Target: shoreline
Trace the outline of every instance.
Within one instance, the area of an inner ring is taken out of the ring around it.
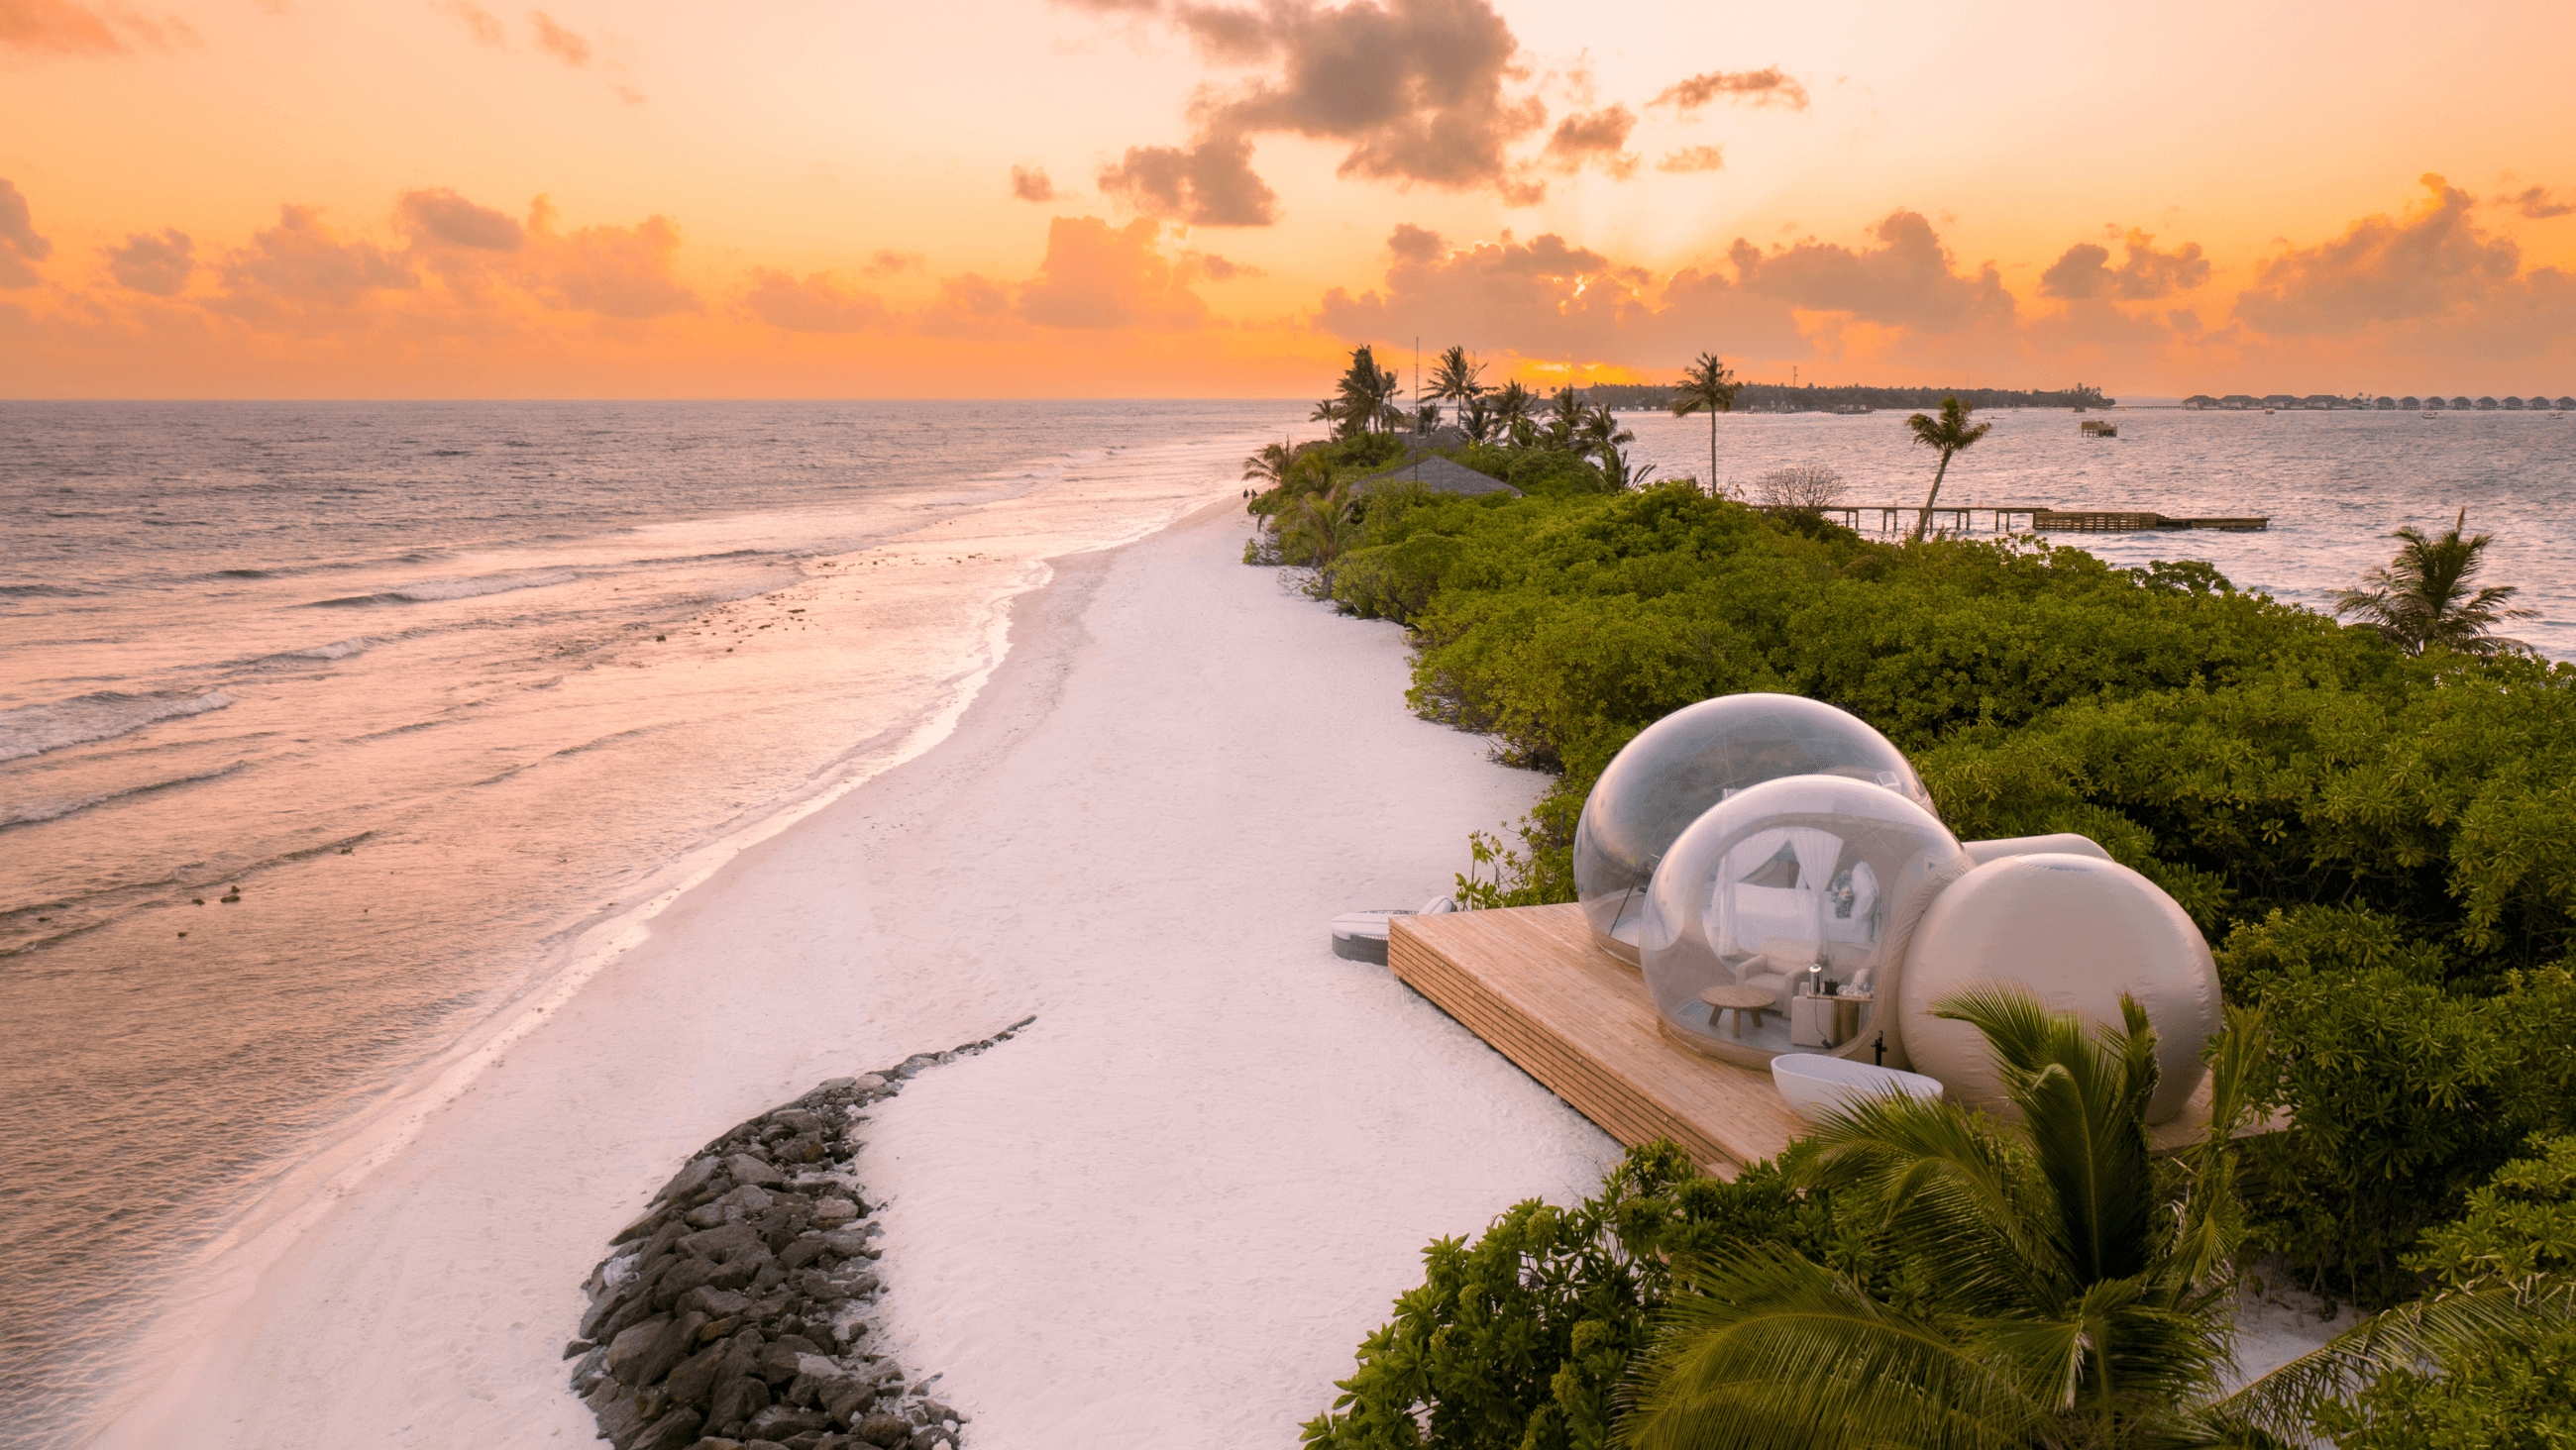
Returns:
[[[1302,622],[1328,677],[1366,655],[1386,700],[1362,712],[1485,783],[1482,802],[1452,804],[1448,820],[1412,827],[1411,897],[1443,885],[1466,832],[1517,815],[1535,783],[1482,761],[1482,742],[1415,720],[1400,709],[1402,646],[1391,626],[1364,626],[1279,592],[1273,574],[1234,561],[1232,498],[1222,498],[1131,544],[1056,560],[1052,581],[1017,596],[1007,613],[1010,647],[944,740],[743,849],[664,905],[648,936],[505,1048],[495,1044],[482,1076],[418,1118],[414,1136],[373,1175],[335,1193],[229,1301],[201,1298],[175,1315],[169,1330],[204,1347],[127,1410],[94,1443],[136,1444],[184,1423],[192,1443],[441,1443],[465,1421],[481,1422],[486,1443],[587,1442],[587,1412],[564,1390],[554,1357],[577,1313],[576,1284],[600,1245],[696,1141],[839,1070],[989,1031],[1029,1010],[998,1011],[1011,990],[966,992],[934,970],[857,964],[851,941],[890,938],[917,949],[943,933],[915,918],[974,904],[866,889],[899,868],[927,805],[990,785],[993,764],[1052,736],[1082,735],[1094,746],[1123,732],[1120,719],[1057,720],[1066,692],[1078,689],[1105,580],[1150,558],[1203,575],[1268,625]],[[1608,1141],[1416,998],[1401,1026],[1442,1039],[1440,1057],[1483,1057],[1487,1070],[1426,1087],[1431,1097],[1495,1090],[1556,1130],[1508,1194],[1475,1193],[1476,1211],[1391,1222],[1369,1247],[1387,1272],[1306,1347],[1329,1372],[1294,1376],[1295,1418],[1269,1421],[1282,1445],[1321,1401],[1432,1235],[1473,1227],[1517,1197],[1590,1186]],[[1348,883],[1321,889],[1290,877],[1279,889],[1309,893],[1295,940],[1257,943],[1264,955],[1330,961],[1321,922],[1353,904]],[[899,1268],[888,1283],[897,1332],[938,1341],[980,1339],[963,1316],[923,1312]],[[911,1256],[934,1282],[970,1252],[939,1238],[958,1225],[910,1221],[898,1201],[891,1231],[930,1239]],[[640,1023],[699,1035],[698,1049],[665,1066],[632,1053]],[[973,1355],[917,1356],[992,1397],[1013,1381]],[[1236,645],[1215,668],[1271,675],[1312,665]],[[507,1199],[514,1230],[469,1253],[485,1206]],[[1129,618],[1128,653],[1169,659],[1152,618]],[[1350,770],[1356,761],[1281,753],[1255,769]],[[1200,760],[1157,772],[1184,805],[1207,798],[1206,779],[1172,777]],[[793,992],[772,1006],[793,1021],[746,1024],[743,998]],[[1013,1444],[1010,1414],[979,1410],[979,1438]],[[906,1137],[889,1168],[951,1157]],[[1326,699],[1309,701],[1316,733],[1328,736],[1346,714]],[[445,1338],[448,1353],[429,1364],[406,1328]],[[1164,915],[1144,894],[1127,890],[1145,927]],[[1460,1134],[1441,1126],[1432,1158],[1452,1158]],[[1302,848],[1328,870],[1339,852],[1326,840]],[[585,1140],[578,1166],[563,1161],[563,1138]],[[478,1276],[489,1289],[471,1306],[457,1298]],[[783,924],[803,914],[825,919],[820,931]],[[726,982],[709,984],[704,964],[721,961]]]

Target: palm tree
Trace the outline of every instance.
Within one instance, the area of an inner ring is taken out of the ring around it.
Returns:
[[[1471,360],[1463,346],[1453,345],[1438,356],[1428,394],[1430,398],[1454,403],[1463,420],[1473,403],[1487,391],[1479,380],[1483,365]]]
[[[1940,457],[1936,475],[1908,542],[1919,542],[1924,536],[1948,466],[1955,455],[1974,445],[1990,431],[1992,422],[1969,425],[1968,418],[1974,407],[1955,396],[1945,397],[1939,417],[1918,413],[1910,416],[1908,425],[1915,443],[1937,449]]]
[[[1359,500],[1349,479],[1335,481],[1325,493],[1301,496],[1281,530],[1283,544],[1305,564],[1320,569],[1329,569],[1339,555],[1359,539],[1361,528]]]
[[[1461,425],[1473,443],[1482,444],[1488,442],[1495,431],[1499,416],[1493,402],[1482,395],[1468,400],[1461,414]]]
[[[1621,1436],[1629,1446],[2139,1446],[2193,1443],[2190,1410],[2205,1403],[2227,1366],[2234,1221],[2228,1155],[2262,1021],[2233,1010],[2215,1087],[2219,1114],[2191,1172],[2159,1165],[2149,1150],[2143,1114],[2157,1083],[2155,1036],[2141,1007],[2123,999],[2123,1029],[2094,1031],[2016,989],[1986,988],[1941,1003],[1939,1016],[1971,1022],[1986,1038],[2022,1127],[2014,1133],[1960,1104],[1892,1095],[1866,1099],[1821,1126],[1802,1170],[1810,1182],[1855,1200],[1927,1301],[1905,1308],[1873,1298],[1861,1284],[1784,1248],[1753,1249],[1722,1263],[1689,1265],[1670,1323],[1647,1356]]]
[[[2336,615],[2359,615],[2363,623],[2395,641],[2406,654],[2419,655],[2435,644],[2463,653],[2483,655],[2524,648],[2521,642],[2489,633],[2505,619],[2535,617],[2537,610],[2505,607],[2518,590],[2512,586],[2473,587],[2493,535],[2462,538],[2466,509],[2462,508],[2452,529],[2434,538],[2409,524],[2389,534],[2403,545],[2389,565],[2366,573],[2362,587],[2338,592]]]
[[[1586,414],[1571,384],[1556,393],[1546,426],[1547,441],[1551,447],[1581,451],[1579,435]]]
[[[1261,481],[1265,486],[1263,492],[1284,483],[1295,456],[1294,450],[1288,442],[1265,444],[1259,451],[1245,458],[1242,477],[1246,481]]]
[[[1518,380],[1514,378],[1495,394],[1495,409],[1497,420],[1506,430],[1517,436],[1518,426],[1531,418],[1537,407],[1537,396]]]
[[[1394,402],[1401,387],[1397,375],[1378,366],[1371,346],[1361,345],[1352,351],[1350,364],[1337,386],[1335,401],[1340,409],[1339,420],[1352,435],[1389,423],[1390,415],[1399,420],[1402,412]]]
[[[1710,417],[1710,460],[1709,489],[1713,496],[1718,491],[1716,453],[1716,414],[1731,411],[1732,405],[1743,385],[1714,354],[1704,352],[1685,372],[1684,380],[1674,388],[1670,401],[1672,416],[1683,417],[1706,410]]]
[[[1617,454],[1621,446],[1634,441],[1634,433],[1620,426],[1611,410],[1605,405],[1584,413],[1575,440],[1576,451],[1605,463]]]

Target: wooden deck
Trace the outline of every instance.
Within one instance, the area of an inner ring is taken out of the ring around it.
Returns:
[[[1692,1051],[1665,1035],[1639,973],[1593,945],[1579,906],[1560,905],[1395,918],[1390,924],[1389,965],[1395,973],[1622,1143],[1631,1146],[1669,1136],[1706,1171],[1730,1177],[1738,1166],[1776,1156],[1804,1127],[1773,1087],[1768,1074],[1721,1063]]]
[[[1805,1123],[1778,1094],[1768,1073],[1724,1063],[1695,1052],[1664,1032],[1640,973],[1594,945],[1579,906],[1553,906],[1395,917],[1390,923],[1388,964],[1394,973],[1626,1146],[1670,1137],[1709,1173],[1728,1178],[1742,1165],[1774,1157],[1805,1131]],[[2204,1139],[2210,1115],[2210,1085],[2205,1079],[2180,1116],[2148,1129],[2153,1151],[2172,1153]],[[2241,1128],[2239,1136],[2279,1130],[2288,1124],[2278,1117]]]

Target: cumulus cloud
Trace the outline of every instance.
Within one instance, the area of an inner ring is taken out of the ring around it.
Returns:
[[[1652,274],[1551,233],[1523,242],[1506,233],[1499,240],[1454,246],[1431,230],[1403,223],[1390,234],[1384,287],[1355,295],[1340,287],[1327,292],[1317,312],[1319,327],[1350,342],[1380,341],[1421,331],[1484,352],[1550,359],[1577,358],[1660,364],[1711,346],[1735,355],[1802,356],[1808,352],[1789,303],[1749,292],[1716,275],[1688,269],[1656,287]]]
[[[1267,275],[1258,267],[1235,262],[1217,254],[1197,253],[1193,255],[1207,281],[1222,283],[1240,279],[1258,278]]]
[[[224,310],[255,312],[349,307],[373,291],[414,289],[419,281],[399,258],[368,241],[339,239],[323,222],[317,209],[289,204],[281,206],[279,225],[253,233],[249,245],[232,249],[217,267],[228,294]]]
[[[490,11],[467,0],[439,0],[431,8],[454,19],[470,38],[481,44],[497,48],[505,45],[506,35],[502,21]]]
[[[920,269],[927,263],[924,254],[916,252],[902,252],[890,249],[881,249],[874,253],[863,269],[867,274],[882,276]]]
[[[481,251],[514,252],[523,244],[524,230],[519,222],[500,211],[473,203],[447,188],[408,191],[399,198],[396,209],[398,224],[414,239],[415,245],[449,246]]]
[[[586,65],[590,58],[592,48],[589,41],[541,11],[530,11],[527,17],[535,31],[538,46],[570,66],[579,67]]]
[[[622,319],[647,319],[701,309],[697,296],[673,276],[672,263],[681,242],[676,224],[656,213],[633,227],[591,226],[558,236],[548,229],[552,209],[540,198],[532,226],[542,265],[540,291],[558,305]]]
[[[1103,168],[1096,180],[1103,193],[1125,198],[1139,210],[1203,226],[1259,226],[1272,224],[1279,217],[1276,193],[1251,169],[1252,143],[1244,134],[1207,135],[1190,147],[1131,147],[1119,163]]]
[[[51,241],[35,232],[30,205],[12,182],[0,178],[0,288],[20,288],[34,285],[39,279],[31,264],[51,256]]]
[[[1019,290],[1018,311],[1026,320],[1044,326],[1072,329],[1122,328],[1150,332],[1188,332],[1205,325],[1207,306],[1190,288],[1197,269],[1187,257],[1177,264],[1163,256],[1159,248],[1161,224],[1141,217],[1119,229],[1100,219],[1059,217],[1051,222],[1046,254],[1034,278]]]
[[[1638,120],[1626,105],[1615,105],[1592,112],[1570,114],[1557,125],[1545,149],[1545,158],[1553,168],[1569,174],[1591,164],[1615,178],[1625,179],[1634,173],[1640,161],[1624,150]]]
[[[203,44],[200,35],[184,21],[173,16],[154,21],[119,5],[92,8],[71,0],[0,0],[0,51],[71,56],[103,56],[127,54],[137,47],[166,48],[183,44]]]
[[[2281,336],[2335,333],[2374,323],[2428,318],[2487,299],[2516,276],[2520,252],[2512,240],[2487,233],[2474,222],[2475,200],[2430,172],[2421,178],[2428,200],[2405,216],[2372,215],[2352,223],[2341,236],[2308,248],[2294,247],[2257,265],[2255,284],[2237,298],[2235,314],[2259,330]]]
[[[1721,170],[1725,164],[1722,148],[1714,145],[1697,145],[1667,152],[1656,164],[1656,169],[1661,172],[1685,174]]]
[[[884,325],[887,314],[883,303],[871,294],[842,289],[828,273],[814,273],[799,281],[782,271],[756,267],[750,275],[751,287],[743,299],[747,308],[764,322],[787,331],[817,334],[836,334],[857,332]]]
[[[1544,126],[1547,112],[1538,98],[1514,90],[1528,77],[1517,64],[1518,41],[1488,0],[1359,0],[1333,7],[1306,0],[1271,0],[1256,8],[1087,4],[1084,8],[1166,13],[1210,62],[1263,68],[1239,86],[1203,88],[1191,107],[1195,136],[1188,147],[1138,147],[1102,174],[1102,186],[1143,209],[1208,225],[1267,225],[1278,217],[1275,196],[1250,167],[1252,138],[1283,133],[1346,145],[1338,175],[1459,190],[1491,190],[1512,204],[1535,204],[1545,192],[1510,155],[1512,147]]]
[[[1900,208],[1870,228],[1868,234],[1878,245],[1855,248],[1809,239],[1765,252],[1740,237],[1728,250],[1743,288],[1808,310],[1846,312],[1862,320],[1938,334],[2011,317],[2015,305],[1991,262],[1971,276],[1955,272],[1953,258],[1925,216]]]
[[[2212,270],[2198,243],[2187,243],[2172,251],[2157,251],[2152,235],[2133,228],[2125,238],[2126,257],[2118,268],[2110,267],[2108,248],[2085,242],[2073,245],[2041,274],[2041,294],[2077,301],[2112,297],[2122,300],[2152,300],[2195,288],[2208,281]]]
[[[2551,219],[2576,212],[2576,202],[2559,200],[2547,187],[2533,186],[2521,192],[2497,198],[2498,203],[2511,206],[2524,218],[2535,220]]]
[[[1011,169],[1011,188],[1013,196],[1019,200],[1042,204],[1052,201],[1056,195],[1055,187],[1044,168],[1014,165]]]
[[[111,274],[122,287],[149,295],[167,297],[181,293],[195,268],[193,240],[185,233],[169,227],[158,236],[130,233],[122,244],[101,249],[108,259]]]
[[[1649,107],[1664,106],[1686,115],[1720,98],[1755,106],[1777,106],[1792,110],[1808,110],[1812,100],[1804,86],[1775,65],[1756,70],[1737,72],[1714,71],[1692,76],[1667,88],[1648,102]]]

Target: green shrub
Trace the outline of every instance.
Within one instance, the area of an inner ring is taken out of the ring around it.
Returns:
[[[2399,1370],[2377,1377],[2350,1405],[2329,1407],[2319,1420],[2341,1450],[2563,1450],[2576,1443],[2576,1327],[2552,1333],[2483,1346],[2438,1366]],[[2509,1162],[2470,1196],[2462,1219],[2425,1235],[2425,1249],[2410,1261],[2446,1290],[2510,1286],[2531,1294],[2576,1275],[2576,1137],[2535,1137],[2527,1147],[2534,1156]]]
[[[2482,998],[2451,994],[2394,966],[2325,971],[2312,956],[2305,975],[2284,971],[2269,978],[2265,997],[2284,1051],[2276,1056],[2267,1098],[2290,1110],[2291,1129],[2249,1142],[2247,1197],[2256,1246],[2283,1253],[2312,1286],[2375,1308],[2411,1296],[2422,1282],[2404,1257],[2428,1228],[2460,1213],[2470,1191],[2506,1163],[2529,1134],[2576,1130],[2576,979],[2564,967],[2511,975],[2502,994]],[[2279,951],[2280,928],[2231,936],[2227,955],[2239,963],[2252,951]]]
[[[1821,1195],[1799,1196],[1771,1165],[1756,1165],[1731,1182],[1701,1176],[1680,1149],[1665,1141],[1632,1150],[1606,1180],[1600,1194],[1569,1210],[1529,1200],[1504,1213],[1475,1243],[1445,1237],[1425,1249],[1425,1283],[1398,1298],[1395,1318],[1368,1337],[1333,1409],[1303,1427],[1303,1443],[1332,1450],[1383,1450],[1432,1445],[1454,1450],[1597,1450],[1609,1443],[1613,1395],[1671,1289],[1670,1261],[1744,1242],[1777,1242],[1822,1254],[1834,1237],[1829,1208]]]

